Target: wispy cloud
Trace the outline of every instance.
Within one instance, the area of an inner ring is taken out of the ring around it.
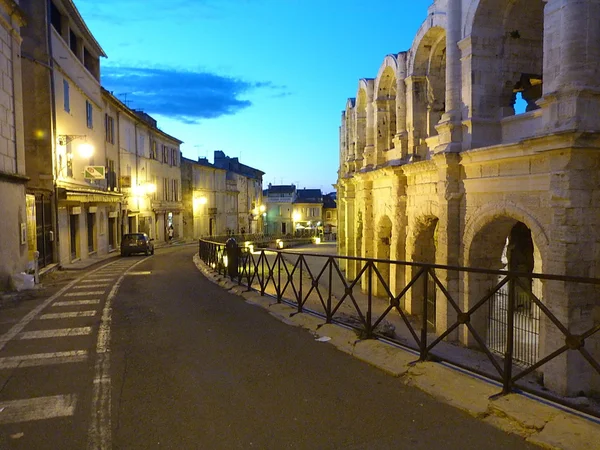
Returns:
[[[251,101],[240,97],[258,89],[272,89],[277,91],[281,88],[266,82],[252,82],[204,71],[191,71],[179,69],[146,68],[105,66],[102,71],[102,85],[122,100],[126,97],[128,105],[135,109],[141,109],[150,114],[160,114],[188,123],[197,123],[202,119],[212,119],[222,116],[234,114],[252,105]]]

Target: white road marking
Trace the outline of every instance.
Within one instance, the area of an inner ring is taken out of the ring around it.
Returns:
[[[63,319],[67,318],[86,317],[92,317],[96,315],[96,310],[89,310],[87,311],[72,312],[56,313],[49,313],[41,315],[38,319]]]
[[[60,301],[56,302],[51,306],[72,306],[91,305],[95,305],[100,303],[100,299],[90,299],[88,300],[82,300],[64,301]]]
[[[89,284],[81,286],[75,286],[71,289],[88,289],[93,288],[106,287],[110,285],[107,283],[103,283],[101,284]]]
[[[80,284],[81,283],[89,283],[106,282],[113,281],[113,278],[91,278],[93,279],[85,280],[81,280]]]
[[[153,272],[149,271],[139,271],[137,272],[129,272],[125,274],[129,276],[145,275],[149,275]]]
[[[112,450],[111,399],[110,356],[110,329],[112,318],[112,301],[118,291],[119,287],[125,276],[127,270],[116,282],[108,295],[103,309],[101,322],[99,330],[96,349],[97,355],[95,366],[95,375],[93,387],[93,396],[91,408],[91,420],[88,432],[88,437],[87,450]],[[146,259],[143,259],[131,266],[128,270],[131,270]]]
[[[90,295],[103,295],[105,291],[83,291],[85,292],[67,293],[63,295],[66,297],[72,297]]]
[[[86,360],[88,356],[88,352],[85,350],[78,350],[72,351],[34,354],[0,358],[0,369],[8,369],[39,366],[60,364],[69,363],[81,362]]]
[[[0,351],[7,345],[6,344],[22,331],[24,327],[28,325],[38,314],[56,299],[81,280],[81,277],[74,280],[61,289],[55,294],[47,299],[27,314],[7,332],[0,337]],[[93,274],[105,267],[104,266],[89,273],[88,276]]]
[[[76,327],[72,328],[56,329],[48,330],[44,330],[23,332],[17,337],[22,340],[29,339],[41,339],[48,338],[65,337],[76,336],[89,335],[92,331],[92,327]]]
[[[77,400],[77,396],[73,394],[61,395],[0,402],[0,423],[5,424],[47,419],[58,417],[73,416]]]

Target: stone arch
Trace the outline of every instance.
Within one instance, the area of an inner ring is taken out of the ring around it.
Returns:
[[[546,260],[548,248],[548,238],[538,221],[530,214],[516,205],[509,203],[501,203],[480,208],[472,214],[473,219],[468,222],[464,234],[464,252],[465,266],[493,270],[514,270],[524,272],[542,272]],[[498,275],[479,273],[465,273],[463,277],[464,287],[464,300],[463,309],[467,310],[487,295],[499,281]],[[487,301],[487,307],[481,307],[471,316],[471,323],[481,336],[485,338],[489,331],[488,322],[492,312],[490,308],[494,299]],[[533,280],[532,290],[540,299],[544,299],[543,286],[539,280]],[[525,256],[527,264],[518,263],[516,259],[512,260],[511,252],[515,259],[517,255]],[[465,334],[464,339],[470,346],[475,342],[472,336]],[[538,346],[537,340],[534,346],[537,352]]]
[[[356,127],[355,118],[355,110],[356,98],[349,98],[346,103],[346,107],[343,116],[344,126],[343,130],[344,136],[341,136],[345,145],[344,149],[345,153],[343,161],[347,162],[347,171],[354,171],[352,166],[356,156],[356,146],[357,148],[355,128]]]
[[[378,164],[382,163],[385,159],[383,152],[393,149],[393,139],[397,132],[396,109],[398,61],[395,55],[387,55],[379,70],[375,83],[374,95],[375,97],[375,144]]]
[[[549,242],[549,238],[538,220],[527,211],[518,205],[512,202],[493,202],[479,208],[472,213],[469,220],[467,221],[463,235],[464,248],[463,257],[463,266],[469,266],[469,256],[476,233],[480,230],[487,224],[493,221],[498,217],[508,217],[515,221],[524,223],[531,231],[533,241],[538,253],[537,258],[542,262],[546,262]],[[536,270],[543,271],[543,266],[536,266]]]
[[[376,259],[390,260],[391,253],[392,223],[390,219],[386,214],[377,221],[376,236],[376,253],[375,255]],[[390,289],[390,263],[377,263],[377,267],[388,289]],[[376,282],[376,295],[386,295],[386,291],[380,282]]]
[[[368,128],[368,113],[369,105],[372,101],[373,94],[372,79],[360,79],[356,98],[355,109],[355,128],[354,128],[356,147],[355,151],[356,159],[362,159],[364,154],[365,149],[368,140],[367,135],[369,131]]]
[[[518,92],[527,103],[527,111],[538,109],[536,102],[542,96],[544,21],[544,0],[474,0],[467,13],[467,20],[465,24],[465,35],[471,37],[473,60],[472,70],[479,85],[486,89],[477,89],[473,87],[474,96],[471,107],[473,116],[496,120],[515,114],[514,106]]]
[[[414,42],[408,59],[409,73],[407,80],[407,96],[408,110],[407,126],[409,133],[409,146],[423,158],[427,149],[424,140],[429,137],[437,135],[436,126],[445,112],[446,78],[446,29],[440,26],[431,26],[420,36],[420,40]]]

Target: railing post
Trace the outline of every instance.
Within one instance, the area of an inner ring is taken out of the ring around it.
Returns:
[[[281,263],[282,255],[281,253],[277,253],[277,268],[278,272],[277,277],[278,281],[277,282],[277,303],[281,303],[282,296],[281,289]]]
[[[299,297],[297,300],[297,309],[300,314],[302,312],[303,288],[302,290],[303,284],[303,261],[302,256],[300,256],[299,279],[300,280],[299,285]]]
[[[426,267],[422,274],[423,278],[423,306],[422,310],[423,312],[421,334],[420,357],[420,361],[425,361],[427,357],[427,344],[428,322],[428,304],[427,300],[428,296],[428,277],[429,273]]]
[[[328,261],[329,263],[328,286],[327,310],[326,313],[326,323],[331,323],[332,319],[332,277],[333,261],[333,257],[329,257]]]
[[[373,292],[372,285],[373,262],[369,261],[369,265],[367,275],[368,286],[367,287],[367,300],[366,327],[367,325],[366,331],[365,329],[367,338],[372,337],[373,330],[372,329],[372,296]]]
[[[512,390],[512,378],[513,358],[514,336],[514,315],[516,295],[516,288],[514,280],[511,277],[508,282],[509,292],[508,298],[507,313],[506,347],[504,365],[503,388],[502,394],[509,394]]]

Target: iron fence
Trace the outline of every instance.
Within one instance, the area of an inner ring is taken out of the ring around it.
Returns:
[[[544,366],[569,352],[577,352],[589,365],[593,374],[600,375],[600,365],[597,354],[592,354],[585,346],[585,341],[600,339],[600,324],[598,320],[576,333],[571,331],[542,299],[542,290],[531,286],[545,286],[561,289],[565,286],[576,286],[580,293],[598,296],[600,289],[600,279],[514,272],[332,255],[295,253],[279,250],[252,251],[248,248],[233,247],[234,257],[227,258],[224,244],[200,240],[199,257],[214,269],[252,290],[274,297],[276,301],[292,304],[298,312],[309,310],[322,316],[326,323],[342,323],[355,329],[360,338],[383,338],[419,353],[418,361],[441,360],[501,382],[503,395],[521,389],[561,402],[562,398],[531,386],[531,378],[537,379]],[[543,321],[555,333],[557,345],[540,354],[540,328]],[[465,291],[457,291],[458,281],[479,286],[465,303]],[[450,348],[468,352],[477,351],[476,363],[472,364]],[[403,273],[402,283],[391,286],[391,267],[397,273]],[[577,404],[578,409],[600,417],[598,410]],[[350,265],[355,266],[355,275],[349,278],[342,272]],[[443,305],[446,319],[440,324],[439,311]],[[418,314],[409,314],[406,307],[409,302]],[[395,331],[390,334],[387,320],[395,323]],[[448,280],[457,281],[450,290]],[[382,264],[389,265],[386,270],[381,270]]]

